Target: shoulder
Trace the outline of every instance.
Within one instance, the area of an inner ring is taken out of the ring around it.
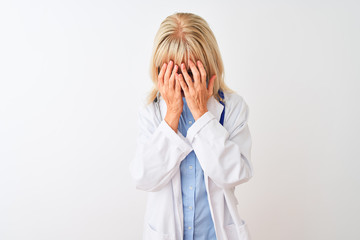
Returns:
[[[247,110],[248,112],[248,105],[244,97],[239,94],[236,92],[224,92],[225,104],[226,109],[228,109],[232,111],[235,110]]]
[[[155,106],[156,108],[155,104],[157,103],[153,102],[151,103],[143,103],[138,106],[138,115],[144,115],[142,116],[151,115],[154,113]]]
[[[243,96],[242,96],[236,92],[235,91],[233,92],[224,91],[224,97],[226,102],[235,103],[242,103],[244,100]]]
[[[158,104],[154,102],[150,103],[144,103],[140,105],[139,105],[137,113],[138,115],[138,124],[142,127],[155,127],[158,123],[159,125],[159,112],[160,106],[158,106]]]
[[[230,125],[235,125],[242,124],[246,122],[247,122],[249,115],[249,107],[244,97],[239,94],[235,92],[224,92],[225,104],[225,120],[224,122]]]

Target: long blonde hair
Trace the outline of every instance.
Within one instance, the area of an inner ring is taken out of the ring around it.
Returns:
[[[172,59],[179,67],[181,63],[185,63],[186,68],[189,69],[188,58],[196,64],[196,60],[200,60],[203,64],[206,71],[206,74],[209,79],[216,73],[216,78],[214,84],[213,94],[216,99],[221,100],[217,90],[221,89],[222,91],[235,92],[227,86],[224,81],[224,68],[218,45],[214,35],[208,24],[204,19],[197,15],[192,13],[180,13],[178,12],[165,18],[161,24],[159,29],[154,39],[153,50],[150,63],[150,75],[153,83],[153,87],[147,98],[147,103],[149,104],[156,98],[158,90],[157,86],[158,76],[158,70],[165,62],[167,63]]]

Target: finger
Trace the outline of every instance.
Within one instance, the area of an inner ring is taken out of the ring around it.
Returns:
[[[194,81],[195,86],[199,85],[200,83],[201,85],[200,74],[195,64],[190,60],[189,61],[189,65],[191,69],[193,75]]]
[[[164,80],[166,88],[168,88],[168,80],[170,76],[172,69],[173,65],[173,61],[171,59],[166,69],[165,75],[164,78],[165,78]]]
[[[181,78],[183,75],[187,84],[190,88],[193,88],[194,86],[191,78],[187,72],[186,67],[185,69],[185,65],[183,62],[181,65],[181,69],[182,73]]]
[[[212,96],[213,94],[213,88],[216,77],[216,75],[213,75],[211,79],[209,81],[208,88],[208,92],[209,96]]]
[[[200,60],[197,61],[198,67],[199,71],[200,69],[201,79],[201,83],[206,86],[206,70],[205,70],[203,65]]]
[[[175,89],[176,93],[180,93],[181,95],[181,87],[179,78],[179,74],[176,73],[176,77],[175,75],[176,80],[176,84]]]
[[[169,86],[172,90],[173,89],[176,87],[174,86],[175,80],[175,75],[177,72],[177,70],[178,68],[176,64],[175,65],[172,72],[171,76],[169,80]]]
[[[184,79],[182,75],[183,74],[178,74],[178,80],[183,91],[184,91],[184,95],[187,96],[188,92],[188,88],[187,84],[186,84]]]
[[[164,83],[164,78],[163,80],[165,72],[165,70],[167,65],[168,64],[164,63],[158,76],[158,84],[161,88]]]

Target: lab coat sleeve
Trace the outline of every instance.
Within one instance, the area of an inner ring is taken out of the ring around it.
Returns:
[[[231,103],[235,106],[225,108],[225,120],[228,130],[218,121],[212,113],[208,111],[198,119],[189,129],[186,137],[192,145],[193,148],[204,171],[216,185],[222,188],[231,188],[247,181],[253,176],[253,167],[251,161],[251,149],[252,141],[248,124],[249,109],[247,104],[242,97],[238,97],[236,101]]]
[[[156,115],[155,109],[153,104],[141,108],[138,112],[138,124],[139,130],[137,140],[137,147],[135,155],[130,164],[130,172],[135,182],[137,189],[151,192],[152,191],[158,191],[168,183],[179,169],[179,166],[181,162],[193,149],[187,139],[182,135],[180,131],[175,132],[167,123],[165,120],[159,121]]]

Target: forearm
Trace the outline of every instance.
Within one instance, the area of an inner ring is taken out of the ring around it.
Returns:
[[[233,187],[249,180],[253,174],[253,170],[250,157],[251,145],[251,136],[247,124],[239,125],[235,132],[230,139],[230,133],[216,120],[212,114],[206,114],[203,118],[199,119],[198,125],[193,125],[188,131],[187,137],[192,145],[202,167],[205,173],[219,186],[225,188]]]
[[[164,120],[161,123],[152,135],[147,137],[143,134],[140,134],[138,142],[137,153],[131,164],[131,172],[137,188],[146,191],[158,191],[169,182],[178,169],[181,162],[192,150],[191,146],[180,132],[176,133],[173,130]]]
[[[176,132],[174,133],[177,133],[179,121],[180,115],[176,114],[177,113],[173,113],[169,111],[168,111],[164,119],[169,126]]]

